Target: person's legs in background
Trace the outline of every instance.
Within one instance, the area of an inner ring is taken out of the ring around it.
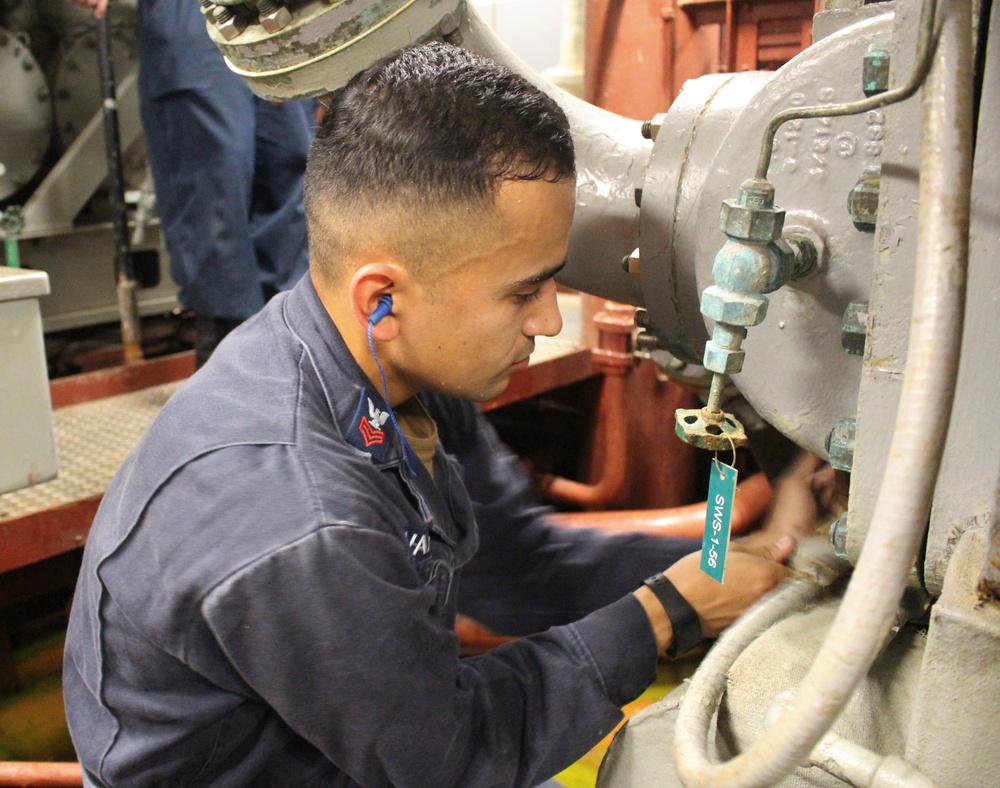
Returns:
[[[255,117],[252,96],[243,94],[242,85],[232,86],[225,82],[210,94],[195,90],[176,91],[150,102],[143,114],[149,130],[146,135],[162,228],[171,257],[171,273],[180,288],[179,302],[196,315],[196,363],[201,365],[224,335],[264,305],[249,221],[254,160],[253,129]]]
[[[255,162],[251,208],[249,222],[264,298],[293,286],[309,267],[305,216],[303,206],[303,174],[315,127],[314,101],[302,101],[275,105],[256,97]]]
[[[176,0],[141,0],[139,10],[140,106],[162,229],[171,258],[171,273],[178,286],[181,305],[196,314],[196,366],[202,365],[227,332],[260,309],[268,296],[293,284],[307,267],[306,237],[301,202],[305,159],[312,133],[310,102],[274,107],[254,96],[244,82],[227,68],[221,54],[209,38],[197,5]]]

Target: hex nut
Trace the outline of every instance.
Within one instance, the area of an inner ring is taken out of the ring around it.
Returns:
[[[827,440],[827,447],[830,465],[836,470],[851,472],[852,468],[855,443],[856,419],[845,418],[840,420],[831,431]]]
[[[866,168],[848,196],[848,209],[856,228],[863,231],[871,232],[875,230],[878,212],[880,185],[880,168]]]
[[[228,41],[234,39],[246,29],[247,24],[244,18],[240,15],[233,13],[230,9],[230,13],[222,15],[221,20],[218,14],[216,16],[217,23],[216,28],[221,35]],[[227,6],[219,6],[217,7],[229,10]]]
[[[863,355],[865,347],[868,315],[868,301],[852,301],[848,305],[844,313],[841,332],[841,343],[845,352],[852,355]]]
[[[740,372],[742,369],[746,351],[740,350],[730,350],[719,347],[709,341],[705,348],[703,366],[710,371],[720,374],[730,375]]]
[[[217,29],[222,36],[227,40],[232,40],[245,30],[245,23],[240,23],[236,16],[217,25]]]
[[[868,97],[886,92],[889,86],[890,65],[891,61],[890,54],[887,50],[878,47],[874,47],[865,53],[863,58],[862,75],[862,87],[864,94]]]
[[[707,317],[717,322],[741,326],[754,326],[760,324],[765,318],[769,301],[763,295],[733,293],[722,290],[715,286],[710,286],[703,292],[701,302],[701,312]]]
[[[830,525],[829,539],[834,549],[835,556],[843,560],[847,559],[847,538],[848,534],[847,519],[847,514],[844,513]]]
[[[644,122],[641,126],[641,133],[644,138],[655,141],[659,131],[663,123],[667,116],[666,113],[659,113],[650,120]]]
[[[285,6],[280,6],[275,10],[266,14],[261,14],[259,20],[262,27],[269,33],[275,33],[280,31],[286,27],[291,21],[291,14]]]
[[[730,199],[723,202],[719,224],[720,229],[730,238],[765,243],[771,242],[781,237],[786,212],[779,208],[767,208],[743,205],[739,201]]]
[[[636,248],[632,253],[623,259],[623,271],[637,282],[641,282],[642,278],[641,274],[642,264],[640,253]]]

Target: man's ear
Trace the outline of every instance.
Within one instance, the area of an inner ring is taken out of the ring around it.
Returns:
[[[367,331],[369,321],[379,304],[379,299],[386,295],[396,296],[405,273],[398,265],[387,262],[372,262],[359,267],[352,276],[349,293],[352,315],[357,322]],[[390,341],[398,335],[399,325],[394,314],[390,312],[373,326],[372,334],[374,338],[382,342]]]

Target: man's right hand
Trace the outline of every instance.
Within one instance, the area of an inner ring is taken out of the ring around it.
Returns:
[[[108,3],[108,0],[69,0],[70,2],[93,10],[94,19],[100,19],[105,15]]]
[[[788,576],[789,571],[783,564],[790,556],[796,545],[795,537],[785,534],[778,537],[773,543],[749,547],[732,541],[727,559],[724,584],[719,584],[700,569],[701,552],[689,554],[670,567],[665,573],[677,590],[698,614],[704,637],[713,638],[762,596]],[[668,648],[673,636],[673,630],[665,610],[650,589],[643,587],[634,592],[650,618],[660,654]]]

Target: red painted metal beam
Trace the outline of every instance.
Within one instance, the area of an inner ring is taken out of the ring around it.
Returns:
[[[129,366],[119,366],[56,379],[49,383],[53,409],[130,392],[187,378],[194,373],[194,355],[193,350],[149,360],[145,360]]]
[[[0,509],[0,573],[8,572],[83,547],[102,496],[96,496],[59,507],[35,512],[7,520]],[[194,373],[193,353],[188,352],[119,367],[53,380],[50,385],[54,407],[61,407],[133,391],[182,379]],[[489,410],[592,377],[597,373],[592,363],[591,350],[581,350],[537,364],[515,373],[507,390],[499,397],[485,404],[482,409]]]
[[[8,519],[0,519],[0,574],[22,567],[83,547],[102,496],[95,496],[59,507],[35,512],[19,517]]]
[[[598,374],[593,362],[592,350],[580,349],[566,355],[532,365],[514,374],[508,387],[500,396],[483,404],[480,408],[485,412],[516,402],[528,399],[538,394],[588,379]]]

